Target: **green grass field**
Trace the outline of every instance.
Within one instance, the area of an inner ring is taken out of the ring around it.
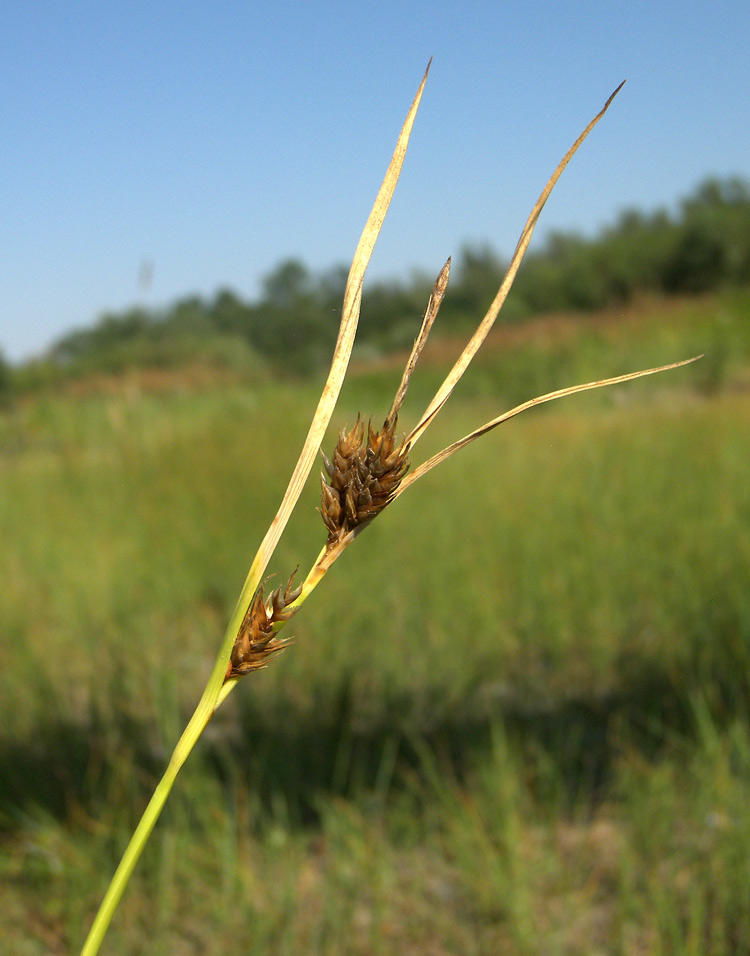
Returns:
[[[706,353],[696,366],[534,410],[484,438],[410,489],[354,545],[288,628],[297,641],[266,670],[246,678],[218,714],[183,772],[101,950],[112,954],[328,954],[750,954],[750,293],[701,300],[645,304],[619,315],[543,320],[496,333],[414,456],[419,460],[516,402],[552,388]],[[77,953],[121,851],[203,686],[251,557],[278,504],[314,409],[319,385],[225,380],[190,388],[188,376],[158,388],[130,378],[25,399],[0,417],[0,915],[0,954]],[[351,425],[358,411],[383,419],[400,373],[397,361],[357,362],[333,422]],[[309,566],[325,539],[313,477],[273,562],[278,581]],[[459,345],[442,339],[426,352],[406,403],[407,417],[419,415]]]

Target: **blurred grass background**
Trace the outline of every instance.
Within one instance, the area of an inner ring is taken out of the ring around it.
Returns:
[[[496,332],[418,449],[417,461],[517,402],[557,387],[706,353],[696,366],[536,410],[486,437],[420,482],[368,529],[288,628],[297,642],[266,670],[243,681],[211,726],[183,773],[102,949],[123,954],[620,953],[721,954],[750,952],[750,428],[750,292],[734,292],[668,302],[647,300],[619,311],[538,319]],[[163,380],[129,375],[27,396],[0,414],[0,627],[0,904],[4,925],[3,954],[69,953],[79,947],[117,860],[199,695],[252,555],[278,504],[314,408],[319,384],[227,375],[203,378],[186,369]],[[351,426],[358,412],[384,418],[401,371],[398,358],[356,365],[333,421]],[[309,566],[324,540],[314,475],[272,564],[278,580]],[[461,344],[443,338],[427,350],[407,399],[404,427],[421,412]]]

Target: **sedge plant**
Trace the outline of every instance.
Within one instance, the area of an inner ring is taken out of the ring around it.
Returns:
[[[82,949],[81,956],[95,956],[132,873],[182,767],[212,717],[246,673],[262,668],[291,642],[278,633],[297,612],[345,550],[379,513],[434,467],[502,423],[532,407],[586,390],[608,386],[685,365],[699,357],[564,388],[533,398],[487,422],[412,469],[411,456],[417,442],[442,408],[490,331],[509,292],[546,201],[569,161],[607,110],[623,84],[618,87],[572,145],[551,176],[528,217],[505,276],[488,311],[414,428],[406,435],[398,438],[398,418],[411,378],[448,288],[451,262],[449,258],[438,275],[398,389],[380,430],[359,416],[351,428],[341,430],[330,459],[323,454],[320,513],[328,536],[308,573],[295,585],[296,572],[266,598],[263,583],[264,573],[317,458],[347,371],[358,323],[365,273],[402,169],[409,140],[430,68],[429,64],[401,129],[391,161],[357,246],[345,288],[339,331],[330,370],[301,452],[280,505],[256,553],[231,616],[205,688],[113,876]]]

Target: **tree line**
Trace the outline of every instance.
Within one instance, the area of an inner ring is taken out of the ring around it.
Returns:
[[[334,344],[347,269],[343,265],[315,275],[301,262],[292,258],[279,264],[264,280],[258,301],[246,301],[227,288],[208,298],[189,296],[160,311],[141,307],[103,315],[95,325],[70,332],[53,344],[45,357],[12,371],[0,355],[0,394],[11,389],[15,377],[19,384],[97,371],[110,372],[133,366],[173,367],[198,358],[242,369],[267,368],[298,375],[328,363]],[[739,178],[708,178],[670,212],[662,208],[649,214],[630,208],[592,238],[565,232],[551,232],[541,247],[526,258],[504,310],[504,320],[518,322],[541,312],[597,309],[624,303],[641,294],[692,294],[750,282],[750,184]],[[407,345],[412,340],[432,285],[432,277],[413,275],[409,280],[372,282],[364,299],[357,342],[381,353]],[[442,308],[439,326],[445,332],[462,331],[481,317],[498,288],[507,264],[489,245],[463,247],[455,263],[449,293]]]

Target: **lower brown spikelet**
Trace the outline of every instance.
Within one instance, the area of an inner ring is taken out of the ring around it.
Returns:
[[[350,432],[341,431],[331,460],[322,455],[329,481],[321,473],[321,514],[329,533],[328,540],[329,549],[358,526],[370,521],[390,502],[409,466],[406,445],[395,438],[396,418],[386,421],[381,431],[377,432],[368,424],[366,438],[364,423],[359,416]]]
[[[267,605],[264,599],[264,593],[262,585],[257,591],[239,629],[232,651],[225,679],[241,676],[253,670],[264,667],[270,657],[288,645],[291,640],[278,640],[275,635],[279,625],[290,619],[296,612],[296,608],[288,608],[301,594],[301,586],[293,589],[294,573],[290,578],[285,588],[280,587],[273,591]]]

